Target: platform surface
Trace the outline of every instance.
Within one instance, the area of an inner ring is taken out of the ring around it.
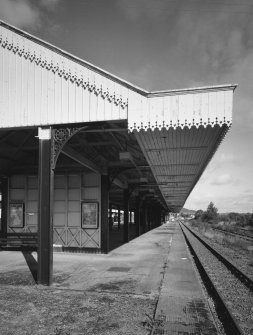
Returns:
[[[152,303],[154,313],[149,315],[146,320],[139,320],[135,322],[148,324],[147,334],[152,330],[152,335],[165,334],[217,334],[209,307],[198,277],[194,268],[193,263],[180,228],[176,222],[171,222],[150,231],[114,250],[107,254],[88,254],[54,253],[54,282],[51,289],[58,293],[65,292],[82,292],[101,295],[105,292],[113,295],[133,297],[133,303],[139,299],[145,300],[147,304]],[[23,285],[32,285],[32,276],[21,252],[1,251],[0,256],[0,285],[15,285],[19,287]],[[33,251],[32,256],[36,259],[37,255]],[[124,322],[124,314],[121,321]]]
[[[166,267],[162,284],[155,316],[155,323],[152,334],[155,335],[162,334],[166,335],[183,334],[190,334],[209,335],[218,333],[214,324],[213,319],[198,276],[193,264],[191,256],[184,239],[181,230],[178,225],[167,225],[162,227],[170,232],[174,230],[173,239],[167,261]]]

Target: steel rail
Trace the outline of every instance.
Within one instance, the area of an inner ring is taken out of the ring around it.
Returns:
[[[240,270],[234,265],[226,258],[223,256],[213,248],[200,237],[195,233],[188,227],[184,224],[181,221],[181,224],[193,234],[212,254],[227,267],[228,270],[234,275],[249,289],[252,294],[253,292],[253,281],[244,273]]]
[[[198,270],[201,278],[209,295],[211,296],[215,303],[215,307],[218,317],[222,323],[226,334],[229,335],[233,334],[234,335],[242,335],[243,332],[223,298],[222,294],[216,288],[204,267],[202,263],[185,233],[182,227],[183,225],[187,230],[187,228],[183,223],[179,221],[180,223],[180,227],[190,251],[193,257],[193,259]],[[190,229],[190,233],[192,233]]]

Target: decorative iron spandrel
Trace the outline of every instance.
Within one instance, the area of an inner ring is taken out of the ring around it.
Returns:
[[[70,139],[72,137],[80,131],[83,127],[76,128],[78,127],[72,128],[67,127],[65,128],[54,129],[52,130],[51,159],[51,169],[55,169],[57,161],[58,158],[60,153],[64,146]]]

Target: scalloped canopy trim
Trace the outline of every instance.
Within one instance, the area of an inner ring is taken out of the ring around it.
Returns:
[[[180,128],[182,129],[186,127],[187,128],[195,127],[198,128],[202,125],[205,129],[208,126],[214,127],[214,126],[218,125],[221,127],[226,124],[229,128],[232,124],[232,120],[226,120],[226,117],[224,117],[223,120],[218,120],[218,118],[217,118],[213,121],[212,122],[209,118],[206,120],[200,119],[197,121],[194,119],[187,121],[189,120],[184,120],[184,122],[180,121],[182,120],[177,120],[177,122],[173,122],[171,119],[169,123],[165,121],[159,122],[156,121],[153,125],[150,121],[146,123],[142,122],[139,124],[135,123],[131,124],[128,124],[128,130],[131,132],[135,130],[139,131],[142,130],[146,130],[144,131],[159,129],[159,130],[164,129],[168,130],[168,129],[172,128],[173,129]]]
[[[117,106],[119,106],[124,109],[128,106],[128,100],[124,101],[123,100],[122,96],[118,96],[113,92],[109,92],[108,88],[103,88],[102,85],[98,86],[95,82],[90,82],[88,78],[83,78],[83,75],[79,76],[75,73],[74,73],[69,69],[65,69],[64,66],[60,66],[58,62],[56,64],[53,60],[49,60],[45,57],[40,56],[42,55],[37,55],[35,51],[31,51],[23,46],[19,46],[19,44],[9,40],[1,34],[0,37],[0,46],[11,51],[21,57],[33,63],[33,61],[36,65],[46,69],[71,82],[88,90],[96,95],[108,100],[108,101],[113,103]]]

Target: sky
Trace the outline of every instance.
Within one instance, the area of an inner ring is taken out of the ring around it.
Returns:
[[[253,212],[253,45],[253,0],[103,0],[0,0],[0,19],[18,27],[34,35],[130,82],[147,90],[162,90],[228,84],[239,84],[234,94],[233,125],[189,197],[184,207],[195,210],[201,209],[205,210],[210,202],[214,202],[220,213],[229,212]]]

